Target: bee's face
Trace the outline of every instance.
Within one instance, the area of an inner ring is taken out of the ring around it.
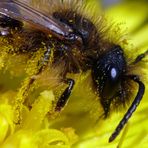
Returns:
[[[120,46],[114,46],[113,49],[108,52],[100,57],[96,62],[94,65],[93,73],[95,82],[97,85],[98,90],[103,101],[105,102],[106,98],[108,100],[114,98],[117,92],[121,91],[121,83],[122,79],[124,76],[126,69],[125,71],[126,66],[126,62],[123,53],[123,51]],[[100,85],[101,84],[103,85]]]

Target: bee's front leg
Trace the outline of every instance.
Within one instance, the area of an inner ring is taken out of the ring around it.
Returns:
[[[137,56],[134,62],[132,63],[135,64],[139,62],[148,55],[148,50],[145,51],[145,52]]]
[[[72,79],[68,78],[63,81],[68,84],[68,86],[62,94],[57,103],[55,109],[55,111],[61,111],[61,110],[65,105],[67,102],[72,90],[75,83],[76,82]]]

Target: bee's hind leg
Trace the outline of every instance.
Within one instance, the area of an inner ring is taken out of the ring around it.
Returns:
[[[14,123],[16,124],[20,124],[21,120],[22,122],[22,117],[21,112],[22,114],[22,108],[23,104],[28,96],[30,90],[32,86],[32,85],[36,79],[35,76],[39,75],[44,69],[45,66],[46,68],[49,59],[50,57],[50,51],[51,53],[50,49],[52,48],[48,47],[43,56],[42,56],[40,61],[36,61],[35,64],[34,70],[35,68],[36,70],[33,75],[28,77],[24,80],[23,81],[20,88],[19,88],[15,98],[14,104],[15,116]],[[35,59],[31,59],[32,61]]]
[[[65,105],[67,102],[72,90],[75,83],[76,82],[72,79],[68,78],[65,80],[63,81],[68,84],[68,86],[62,94],[57,103],[55,109],[55,111],[61,111],[61,110]]]

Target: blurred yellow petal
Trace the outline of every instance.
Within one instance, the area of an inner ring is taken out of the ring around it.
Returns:
[[[147,18],[148,12],[148,4],[147,2],[135,1],[125,1],[127,2],[122,2],[117,5],[111,7],[106,11],[109,19],[110,21],[111,22],[122,23],[125,25],[121,26],[125,28],[128,29],[128,32],[131,32],[136,30],[138,26],[139,27],[142,23],[144,23]]]
[[[27,117],[26,117],[24,122],[22,124],[22,129],[30,129],[34,131],[34,130],[38,130],[40,128],[41,124],[47,113],[51,110],[52,110],[52,101],[54,101],[54,96],[52,92],[53,91],[43,91],[37,99],[33,105],[31,111],[29,112],[28,113]]]
[[[145,25],[140,29],[136,32],[132,34],[131,33],[130,39],[131,37],[132,42],[136,48],[140,48],[142,52],[143,50],[144,52],[147,48],[148,50],[148,24]]]
[[[7,136],[13,134],[14,130],[13,115],[13,111],[11,106],[7,104],[0,104],[0,143],[4,141]]]
[[[1,124],[0,128],[1,126],[0,131],[0,143],[3,142],[3,141],[5,138],[9,129],[9,125],[5,117],[3,117],[0,113],[0,126]]]
[[[8,138],[7,139],[3,144],[3,145],[0,146],[3,148],[37,148],[37,146],[32,139],[33,135],[32,132],[29,131],[25,131],[21,130],[17,132]]]
[[[47,130],[43,130],[34,135],[37,139],[36,138],[38,145],[38,147],[41,148],[70,148],[69,140],[68,139],[65,134],[57,130],[53,129],[45,129]]]
[[[0,142],[4,142],[1,145],[2,148],[7,148],[11,147],[12,148],[18,148],[16,147],[23,148],[70,148],[70,144],[68,138],[63,132],[53,129],[46,128],[42,129],[44,127],[43,125],[43,121],[44,121],[47,114],[49,112],[52,110],[52,101],[54,100],[54,96],[52,92],[53,91],[46,91],[46,90],[42,92],[33,105],[32,109],[30,111],[26,111],[26,109],[22,109],[27,113],[24,114],[22,122],[15,130],[13,134],[8,133],[9,124],[8,123],[4,117],[0,114],[1,133],[0,136]],[[1,104],[0,108],[0,112],[1,110],[5,112],[6,108],[8,112],[8,106],[2,106]],[[10,119],[11,115],[7,112],[7,115]],[[7,135],[7,139],[5,141],[5,139]],[[12,123],[12,118],[11,121]]]

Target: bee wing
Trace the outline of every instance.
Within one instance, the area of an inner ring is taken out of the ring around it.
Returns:
[[[61,23],[55,19],[51,16],[47,16],[44,14],[34,9],[23,3],[16,0],[2,0],[0,3],[0,14],[6,15],[7,16],[13,19],[15,19],[19,21],[24,21],[28,23],[34,27],[43,31],[46,33],[51,33],[60,38],[61,39],[63,39],[70,35],[70,34],[72,31],[72,29],[68,26],[64,24]]]

